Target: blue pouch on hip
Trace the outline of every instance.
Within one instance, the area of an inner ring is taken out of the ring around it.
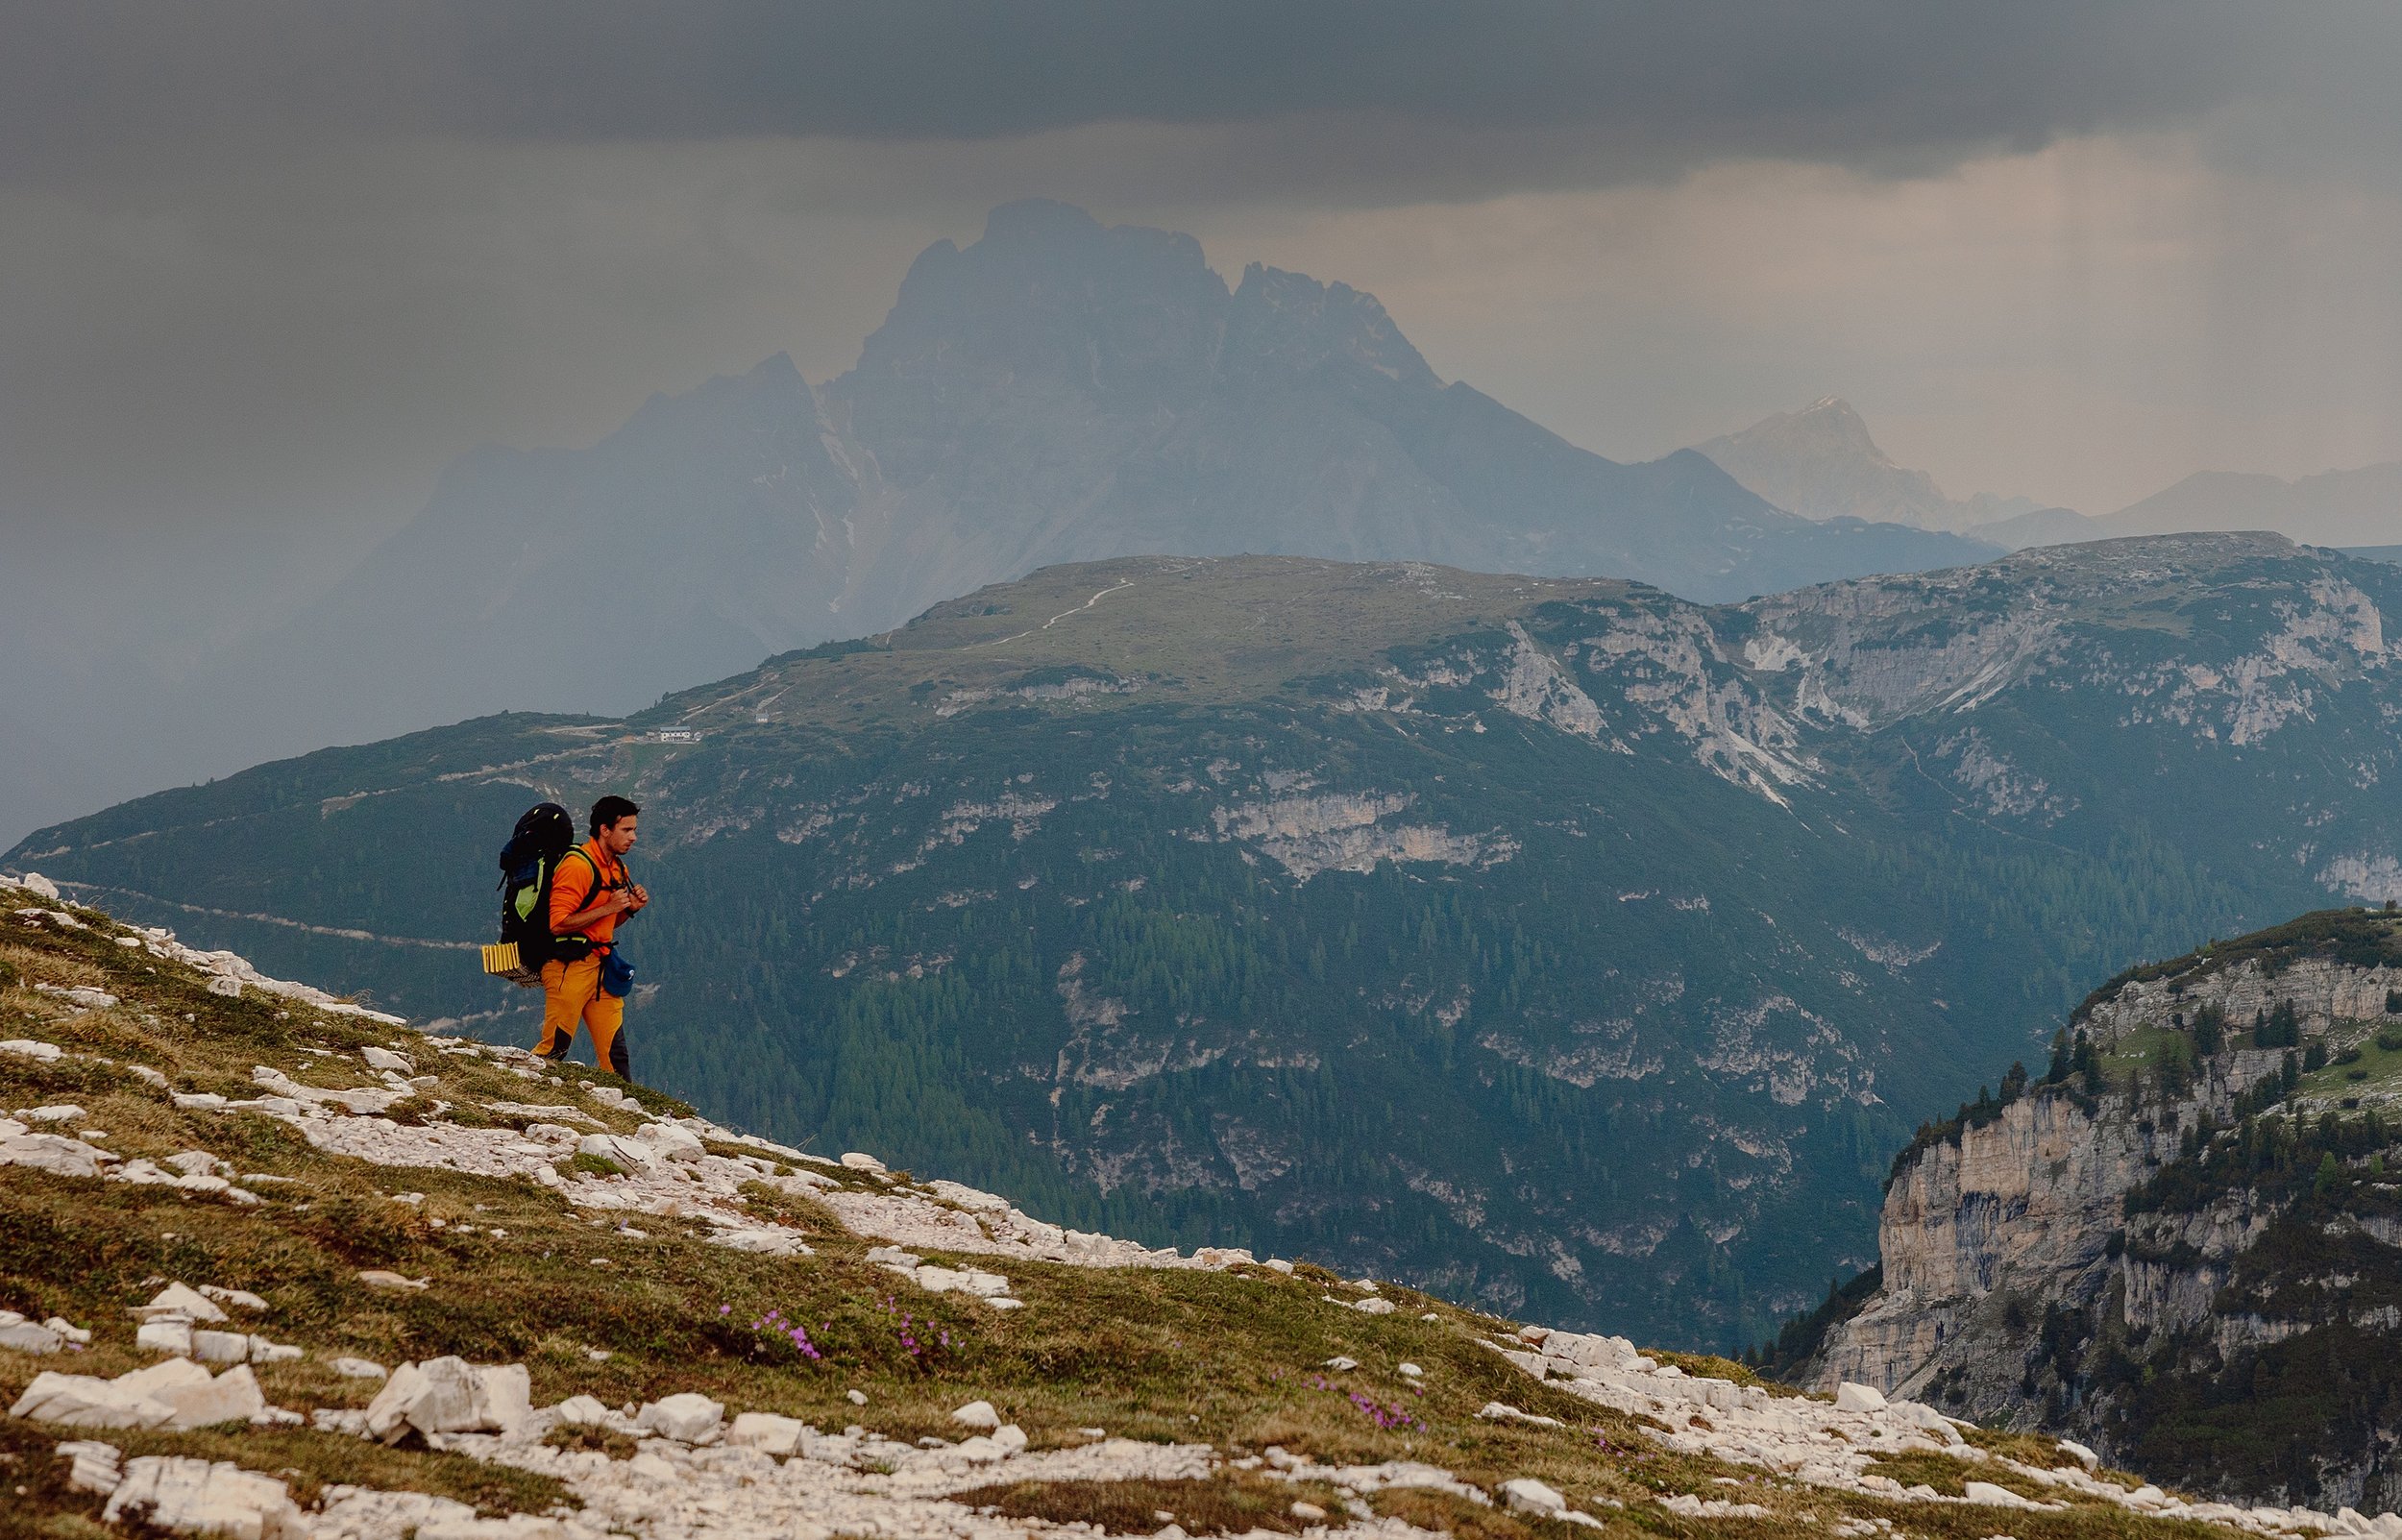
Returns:
[[[613,997],[624,998],[629,995],[633,987],[633,966],[617,947],[612,946],[602,953],[600,981],[600,990]]]

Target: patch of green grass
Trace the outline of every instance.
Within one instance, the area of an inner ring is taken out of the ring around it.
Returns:
[[[954,1501],[1014,1518],[1041,1518],[1056,1524],[1085,1523],[1111,1534],[1146,1534],[1173,1521],[1190,1534],[1242,1533],[1257,1529],[1297,1534],[1305,1526],[1289,1512],[1294,1501],[1315,1501],[1331,1512],[1339,1511],[1339,1502],[1325,1488],[1295,1485],[1233,1471],[1206,1479],[1067,1481],[997,1484],[954,1495]]]
[[[2352,1045],[2359,1053],[2357,1060],[2331,1062],[2322,1068],[2305,1073],[2298,1083],[2298,1094],[2322,1098],[2383,1092],[2402,1092],[2402,1034],[2385,1032],[2365,1036]]]
[[[607,1429],[587,1425],[561,1425],[551,1430],[543,1441],[549,1446],[565,1450],[597,1452],[618,1460],[627,1459],[639,1451],[639,1441],[632,1436]]]

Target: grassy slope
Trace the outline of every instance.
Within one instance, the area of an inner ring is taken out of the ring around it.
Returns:
[[[1484,1487],[1522,1474],[1542,1477],[1628,1533],[1818,1532],[1840,1516],[1890,1520],[1916,1534],[1979,1540],[1998,1515],[1800,1488],[1651,1446],[1631,1420],[1529,1381],[1473,1338],[1507,1326],[1396,1287],[1401,1312],[1374,1318],[1320,1303],[1340,1283],[1330,1273],[1101,1271],[1014,1261],[1008,1270],[1027,1309],[999,1317],[955,1296],[919,1296],[864,1260],[868,1244],[788,1196],[772,1204],[811,1228],[818,1256],[785,1260],[726,1252],[652,1216],[628,1237],[531,1183],[379,1167],[313,1152],[285,1125],[250,1113],[178,1111],[122,1067],[0,1055],[0,1102],[12,1108],[73,1101],[126,1157],[208,1148],[249,1171],[294,1177],[254,1210],[176,1192],[0,1168],[0,1301],[38,1316],[56,1312],[96,1330],[94,1348],[66,1361],[0,1354],[0,1395],[12,1399],[42,1367],[114,1374],[138,1363],[125,1311],[168,1278],[251,1288],[271,1302],[260,1331],[310,1348],[309,1357],[258,1371],[272,1402],[294,1407],[363,1404],[375,1384],[333,1377],[326,1360],[346,1352],[390,1363],[445,1353],[528,1364],[538,1404],[586,1392],[614,1404],[699,1388],[740,1409],[780,1410],[830,1428],[856,1422],[898,1439],[949,1431],[948,1408],[986,1396],[1043,1445],[1077,1443],[1082,1425],[1155,1441],[1206,1440],[1236,1454],[1279,1444],[1327,1461],[1432,1460]],[[525,1083],[481,1060],[434,1056],[406,1033],[264,996],[215,997],[192,971],[113,944],[105,917],[85,911],[86,932],[10,917],[15,894],[0,895],[0,1038],[29,1037],[167,1073],[183,1088],[247,1091],[250,1066],[270,1063],[320,1085],[366,1084],[354,1051],[368,1042],[409,1048],[460,1111],[528,1095]],[[233,1430],[108,1435],[131,1453],[198,1454],[288,1474],[301,1498],[336,1479],[436,1491],[498,1511],[539,1509],[565,1495],[547,1479],[450,1455],[378,1448],[338,1434]],[[1006,1511],[1133,1523],[1167,1507],[1193,1528],[1292,1526],[1276,1505],[1294,1495],[1233,1470],[1199,1487],[1023,1487],[982,1494]],[[65,1491],[50,1430],[0,1421],[0,1471],[22,1500],[0,1508],[0,1535],[89,1536],[98,1502]],[[1421,1492],[1376,1497],[1378,1509],[1465,1535],[1519,1536],[1547,1527]],[[2130,1534],[2172,1528],[2109,1506],[2008,1516],[2020,1540]],[[1723,1478],[1779,1515],[1774,1523],[1685,1521],[1644,1502],[1656,1493],[1728,1494]],[[746,1329],[769,1308],[810,1325],[826,1357],[815,1364]],[[1476,1421],[1473,1411],[1493,1398],[1562,1419],[1559,1430]],[[121,1004],[74,1015],[34,983],[105,987]],[[1406,1409],[1423,1427],[1382,1430],[1347,1398],[1354,1391]],[[422,1294],[368,1289],[356,1272],[376,1266],[431,1279]],[[899,1344],[902,1310],[921,1337],[952,1343],[920,1358]],[[1313,1367],[1338,1354],[1362,1365],[1318,1389]],[[1749,1378],[1723,1360],[1678,1358],[1689,1372]],[[1942,1463],[1897,1479],[1958,1481],[1957,1464]],[[1405,1358],[1426,1367],[1422,1396],[1394,1371]]]
[[[1221,704],[1278,697],[1296,679],[1371,667],[1391,648],[1426,644],[1525,615],[1547,601],[1641,595],[1641,586],[1611,579],[1558,579],[1477,574],[1429,566],[1359,565],[1297,557],[1141,558],[1052,568],[935,606],[905,627],[861,643],[834,644],[772,659],[758,672],[675,695],[631,720],[643,725],[722,728],[753,720],[841,728],[922,721],[926,695],[1007,686],[1048,670],[1086,669],[1139,682],[1141,688],[1115,698],[1129,703]]]

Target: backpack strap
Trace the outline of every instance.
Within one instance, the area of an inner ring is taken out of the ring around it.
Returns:
[[[621,891],[626,884],[611,881],[606,871],[599,866],[582,844],[578,843],[571,848],[568,854],[581,857],[594,871],[595,885],[591,895],[596,897],[601,893]]]

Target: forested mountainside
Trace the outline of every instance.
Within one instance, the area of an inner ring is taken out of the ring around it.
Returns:
[[[9,855],[131,913],[485,1035],[531,1039],[526,998],[479,978],[470,946],[489,930],[493,851],[526,803],[625,790],[647,805],[638,867],[660,899],[628,935],[643,983],[632,1017],[638,1073],[782,1137],[877,1147],[995,1187],[1054,1220],[1137,1235],[1304,1250],[1462,1297],[1693,1344],[1751,1341],[1871,1256],[1879,1180],[1912,1125],[2041,1043],[2068,1009],[2117,967],[2346,895],[2383,899],[2402,885],[2395,655],[2383,627],[2402,599],[2402,571],[2257,536],[2207,535],[2033,550],[1978,568],[1845,582],[1716,609],[1634,585],[1276,558],[1133,560],[1052,571],[943,604],[893,635],[789,655],[623,721],[511,716],[280,763],[38,833]]]
[[[600,444],[573,450],[479,449],[450,467],[427,508],[311,611],[229,660],[203,687],[284,710],[345,710],[363,737],[503,708],[627,711],[787,648],[893,628],[935,602],[1052,564],[1157,552],[1304,554],[1346,560],[1423,560],[1486,571],[1633,577],[1704,599],[1736,599],[1843,575],[1934,567],[1993,553],[1951,536],[1852,520],[1822,526],[1777,511],[1695,452],[1627,466],[1578,449],[1464,383],[1440,380],[1372,295],[1254,264],[1229,288],[1189,235],[1097,223],[1080,209],[1041,200],[995,208],[980,241],[934,244],[916,260],[853,370],[815,387],[780,354],[745,375],[651,401]]]
[[[1854,1380],[1983,1421],[2071,1436],[2192,1490],[2265,1501],[2389,1507],[2402,1489],[2392,1432],[2402,1412],[2402,915],[2333,910],[2126,973],[2079,1007],[2034,1084],[2020,1066],[1950,1119],[1926,1125],[1895,1163],[1880,1229],[1881,1272],[1785,1336],[1804,1382]]]

